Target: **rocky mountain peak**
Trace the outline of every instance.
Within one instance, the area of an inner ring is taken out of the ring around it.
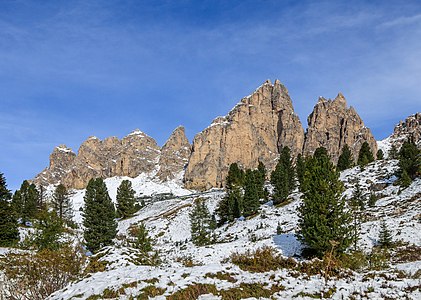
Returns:
[[[159,164],[160,168],[157,175],[160,179],[164,181],[173,179],[181,176],[185,168],[188,163],[189,158],[191,154],[191,146],[185,134],[185,128],[182,126],[178,126],[172,133],[164,145],[161,150],[161,155],[159,159]]]
[[[280,147],[287,146],[293,149],[293,153],[301,152],[304,136],[304,132],[300,120],[294,113],[291,100],[286,89],[277,79],[273,85],[268,79],[249,96],[245,97],[230,111],[226,117],[220,117],[214,120],[210,126],[194,137],[193,144],[193,149],[186,172],[185,179],[187,188],[204,189],[212,187],[220,187],[224,185],[225,178],[230,164],[235,162],[239,163],[245,168],[256,168],[260,159],[269,170],[273,169],[277,159]]]
[[[304,147],[304,155],[312,155],[318,147],[325,147],[330,154],[333,161],[336,162],[345,144],[349,146],[356,160],[359,150],[364,142],[368,142],[374,154],[377,152],[377,144],[370,130],[366,127],[354,108],[348,106],[345,98],[340,92],[334,100],[328,99],[320,98],[308,118],[308,125]]]

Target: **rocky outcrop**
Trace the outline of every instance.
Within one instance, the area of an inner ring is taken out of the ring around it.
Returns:
[[[413,139],[416,144],[421,148],[421,113],[417,113],[410,116],[405,119],[405,121],[401,121],[395,126],[394,131],[390,138],[390,139],[394,141],[395,145],[399,149],[401,145],[405,140],[409,139]]]
[[[106,178],[116,176],[124,176],[135,177],[142,173],[149,173],[156,170],[160,153],[160,147],[156,144],[155,140],[139,130],[136,130],[121,140],[116,137],[111,137],[107,138],[102,141],[96,137],[90,137],[80,146],[77,156],[67,148],[57,147],[50,157],[50,166],[35,178],[34,182],[41,185],[54,184],[60,182],[70,188],[80,189],[85,187],[91,178],[99,177]]]
[[[332,160],[336,163],[344,145],[346,144],[350,147],[355,159],[357,159],[359,150],[366,140],[374,154],[377,152],[377,144],[370,130],[364,124],[362,120],[353,107],[347,107],[346,99],[341,93],[333,100],[328,100],[321,97],[308,118],[308,128],[306,134],[303,155],[312,155],[318,147],[325,147],[331,156]]]
[[[268,80],[251,95],[242,99],[227,116],[216,118],[210,126],[195,136],[191,155],[185,176],[185,183],[187,188],[198,189],[204,189],[223,186],[230,164],[236,162],[244,168],[256,168],[260,159],[269,170],[273,169],[278,157],[279,149],[284,146],[290,147],[294,156],[302,151],[304,139],[304,130],[298,117],[294,112],[287,89],[277,80],[273,85]]]
[[[39,185],[46,186],[50,184],[57,184],[64,177],[75,161],[76,155],[72,150],[65,145],[60,145],[55,148],[51,154],[49,159],[50,159],[49,167],[45,169],[35,177],[34,181]]]
[[[161,151],[161,155],[159,159],[159,166],[160,168],[157,174],[158,178],[159,178],[163,181],[174,179],[176,177],[182,175],[183,172],[188,163],[189,158],[191,154],[191,146],[185,134],[185,130],[183,126],[178,126],[173,132],[162,148]]]

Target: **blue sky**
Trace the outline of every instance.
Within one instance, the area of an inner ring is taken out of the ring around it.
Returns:
[[[319,96],[334,98],[340,90],[351,105],[355,107],[377,139],[386,138],[392,131],[395,123],[409,115],[421,110],[421,1],[247,1],[159,1],[37,1],[1,0],[0,6],[0,172],[4,173],[11,189],[17,188],[24,179],[32,178],[48,164],[48,157],[54,146],[64,143],[75,151],[89,135],[123,137],[137,127],[154,138],[161,146],[176,126],[183,124],[190,140],[218,115],[224,115],[244,96],[249,94],[267,79],[279,79],[288,87],[296,111],[304,124]]]

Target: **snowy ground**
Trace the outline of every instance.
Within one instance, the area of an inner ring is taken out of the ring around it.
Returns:
[[[197,283],[215,284],[217,289],[229,289],[242,283],[281,284],[285,289],[274,294],[275,299],[311,299],[308,297],[333,291],[331,299],[404,299],[421,299],[420,278],[410,278],[420,269],[421,261],[392,264],[388,270],[381,272],[355,273],[347,277],[327,280],[319,276],[297,275],[285,269],[263,273],[248,273],[227,261],[232,252],[243,252],[265,246],[276,247],[284,256],[293,256],[300,252],[301,246],[295,236],[298,221],[297,210],[300,204],[299,193],[292,194],[290,204],[280,207],[263,205],[258,216],[250,219],[229,224],[217,229],[218,243],[204,247],[196,247],[189,241],[190,237],[189,213],[196,194],[188,196],[190,192],[170,183],[163,185],[141,177],[132,180],[134,187],[139,194],[150,195],[155,192],[166,193],[170,192],[181,197],[149,203],[132,218],[119,222],[118,231],[119,236],[127,236],[128,227],[143,221],[155,240],[155,247],[160,253],[163,263],[158,267],[136,265],[131,258],[130,250],[122,245],[110,248],[101,259],[109,262],[106,271],[93,274],[52,295],[49,299],[84,299],[92,295],[100,295],[106,290],[123,290],[118,299],[130,299],[130,295],[137,295],[152,282],[154,286],[165,289],[164,294],[153,299],[162,299],[178,290]],[[362,173],[358,167],[345,171],[340,175],[346,186],[345,196],[349,198],[357,181],[366,194],[373,192],[380,197],[374,208],[367,207],[367,221],[363,223],[360,247],[368,252],[377,242],[380,221],[385,220],[391,231],[394,239],[421,246],[421,225],[420,221],[421,205],[421,180],[415,181],[409,188],[402,190],[392,184],[395,179],[393,174],[397,167],[397,161],[379,161],[367,166]],[[223,191],[215,190],[203,194],[211,212],[215,210],[218,202],[224,195]],[[112,178],[106,180],[112,198],[115,199],[116,189],[123,178]],[[229,273],[236,282],[213,278],[205,274],[219,272]],[[76,210],[83,205],[83,191],[76,193],[73,199]],[[403,279],[396,275],[396,270],[404,271],[406,275]],[[276,236],[276,229],[279,223],[284,233]],[[199,299],[220,299],[215,296],[207,295]],[[192,266],[185,266],[185,260],[191,260]],[[76,221],[81,222],[80,214],[76,215]]]

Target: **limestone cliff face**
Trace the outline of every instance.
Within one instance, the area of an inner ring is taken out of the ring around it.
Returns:
[[[417,113],[410,116],[405,119],[395,126],[393,134],[389,137],[394,144],[399,149],[403,142],[408,139],[413,139],[416,144],[421,148],[421,113]]]
[[[159,166],[160,168],[157,174],[158,177],[163,181],[174,179],[178,175],[183,172],[188,163],[189,158],[191,154],[191,146],[186,136],[184,127],[178,126],[173,132],[162,148],[161,151],[161,155],[159,159]]]
[[[304,131],[297,115],[295,115],[287,89],[277,80],[273,85],[268,80],[251,95],[242,99],[227,116],[216,118],[208,128],[196,135],[194,139],[192,152],[185,175],[185,183],[187,188],[198,189],[204,189],[223,186],[230,164],[236,162],[244,168],[256,168],[259,160],[263,162],[269,170],[273,169],[277,159],[280,147],[289,146],[292,150],[293,155],[300,153],[304,143]]]
[[[67,172],[73,164],[76,157],[76,154],[69,148],[65,145],[61,145],[56,147],[53,151],[50,156],[50,162],[49,167],[45,169],[35,177],[34,181],[40,185],[46,186],[50,184],[55,184],[59,183],[61,179],[65,176]]]
[[[355,159],[357,159],[359,150],[366,140],[374,154],[377,152],[377,144],[370,130],[364,124],[362,120],[353,107],[347,107],[346,99],[341,93],[333,100],[327,100],[321,97],[308,118],[308,128],[306,134],[303,153],[305,155],[312,155],[318,147],[325,147],[331,156],[332,160],[336,163],[344,145],[346,144],[350,147]]]

